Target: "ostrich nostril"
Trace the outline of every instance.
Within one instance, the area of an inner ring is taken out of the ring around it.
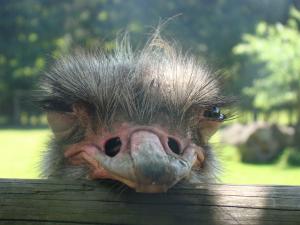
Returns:
[[[168,139],[168,145],[172,152],[173,152],[178,155],[182,152],[181,151],[180,146],[176,140],[170,137]]]
[[[112,138],[107,141],[106,142],[104,146],[105,154],[111,157],[112,157],[116,156],[119,152],[121,148],[122,143],[119,137],[115,137],[113,138]]]

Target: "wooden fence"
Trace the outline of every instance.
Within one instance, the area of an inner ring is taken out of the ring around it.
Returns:
[[[0,179],[0,224],[25,224],[44,224],[105,224],[110,225],[114,224],[133,225],[175,225],[179,224],[216,225],[239,224],[256,225],[300,225],[300,186],[257,186],[212,184],[208,185],[200,184],[191,186],[181,185],[173,188],[166,193],[158,194],[142,194],[105,182],[79,181],[34,180]]]

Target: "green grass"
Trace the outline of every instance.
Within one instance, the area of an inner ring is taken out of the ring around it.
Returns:
[[[45,144],[49,135],[49,131],[45,129],[40,130],[0,130],[0,178],[38,178],[38,162],[40,158],[42,149],[45,149]],[[219,143],[217,147],[224,169],[224,172],[220,179],[225,183],[240,184],[275,184],[300,185],[300,167],[289,167],[286,163],[287,153],[284,153],[276,164],[263,165],[243,164],[239,160],[237,149],[227,146],[222,148],[222,147]]]
[[[47,140],[47,136],[49,135],[49,131],[45,129],[37,130],[0,130],[0,156],[1,154],[0,163],[0,178],[38,178],[38,162],[40,158],[41,152],[44,148]]]
[[[300,166],[296,167],[292,167],[287,164],[288,151],[286,151],[283,153],[276,163],[259,165],[255,164],[249,164],[241,163],[239,159],[238,150],[233,147],[226,146],[221,150],[220,157],[222,164],[224,169],[221,178],[222,182],[226,183],[241,184],[265,184],[296,185],[300,185]]]

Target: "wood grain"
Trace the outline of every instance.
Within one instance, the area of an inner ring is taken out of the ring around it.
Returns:
[[[237,185],[211,184],[178,185],[166,193],[160,194],[144,194],[138,193],[110,182],[76,181],[46,180],[34,180],[0,179],[0,224],[44,224],[113,224],[136,225],[154,225],[158,224],[169,225],[186,224],[225,225],[229,224],[286,225],[300,225],[300,186],[259,186]]]

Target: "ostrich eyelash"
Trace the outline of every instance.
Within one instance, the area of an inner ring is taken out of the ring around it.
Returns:
[[[67,104],[64,102],[56,100],[46,100],[41,103],[41,105],[42,109],[47,111],[51,111],[68,112],[72,112],[72,106]]]
[[[224,121],[226,119],[226,115],[222,113],[221,112],[220,108],[215,106],[214,106],[210,109],[208,109],[204,111],[203,116],[207,118],[219,121]]]

